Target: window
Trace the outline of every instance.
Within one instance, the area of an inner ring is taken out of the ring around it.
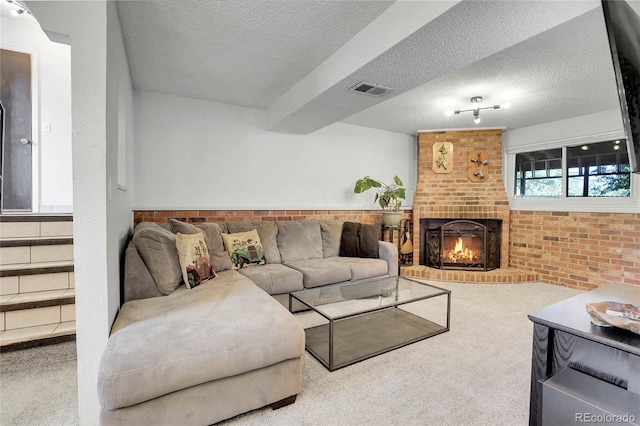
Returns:
[[[567,174],[568,178],[567,197],[630,197],[630,183],[631,177],[628,157],[624,141],[616,140],[567,148]]]
[[[569,197],[631,197],[631,175],[625,140],[613,140],[563,148],[559,148],[515,154],[515,179],[514,194],[518,197],[532,198],[536,197],[555,198],[563,197],[563,177],[566,176],[566,182],[564,196]]]
[[[561,197],[562,193],[562,149],[552,149],[548,150],[516,154],[516,168],[515,175],[516,179],[515,188],[515,195],[525,197]]]

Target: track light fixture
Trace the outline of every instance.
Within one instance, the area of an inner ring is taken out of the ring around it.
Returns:
[[[450,110],[445,112],[445,116],[449,116],[462,113],[463,112],[472,112],[474,119],[474,123],[478,124],[481,122],[480,115],[480,110],[491,109],[497,109],[502,108],[506,109],[511,107],[511,104],[509,103],[502,104],[485,107],[480,107],[480,102],[484,99],[480,96],[475,96],[470,98],[472,104],[472,108],[468,109],[460,110]]]

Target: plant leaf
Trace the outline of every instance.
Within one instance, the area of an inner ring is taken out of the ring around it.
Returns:
[[[387,208],[388,204],[388,201],[386,197],[379,197],[379,202],[380,206],[384,209]],[[376,198],[378,198],[377,195]]]

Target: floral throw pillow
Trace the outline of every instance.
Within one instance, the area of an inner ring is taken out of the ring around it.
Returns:
[[[255,264],[261,265],[266,263],[264,256],[264,250],[261,244],[257,230],[254,229],[250,231],[228,234],[221,234],[224,242],[225,249],[231,258],[233,265],[233,269],[239,269],[246,265]]]
[[[187,288],[191,289],[216,276],[212,266],[208,250],[203,233],[191,234],[176,233],[176,246],[178,253],[183,279]]]

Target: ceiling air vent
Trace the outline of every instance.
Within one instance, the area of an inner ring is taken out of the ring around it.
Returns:
[[[379,96],[384,94],[394,89],[367,82],[363,81],[348,89],[352,91],[358,92],[372,96]]]

